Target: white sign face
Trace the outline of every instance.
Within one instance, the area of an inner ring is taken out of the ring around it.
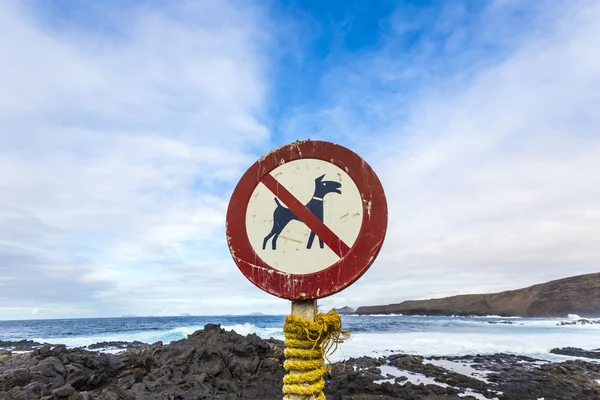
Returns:
[[[246,229],[251,246],[261,259],[273,268],[286,273],[305,274],[321,271],[336,263],[341,258],[325,244],[321,243],[318,236],[311,234],[311,230],[295,216],[279,198],[261,182],[252,193],[246,212]],[[353,181],[347,173],[335,165],[321,160],[308,158],[293,161],[283,164],[271,171],[270,175],[311,211],[351,249],[361,229],[363,217],[362,197]]]

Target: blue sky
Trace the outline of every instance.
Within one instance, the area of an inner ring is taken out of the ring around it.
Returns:
[[[361,280],[337,295],[319,301],[324,307],[398,302],[407,299],[504,290],[571,275],[598,271],[600,224],[600,139],[600,57],[597,52],[600,8],[594,0],[525,2],[513,0],[467,1],[168,1],[92,2],[28,0],[0,3],[0,144],[0,319],[110,316],[288,312],[289,303],[254,288],[236,269],[225,246],[224,217],[231,192],[243,172],[255,159],[278,145],[305,138],[335,141],[357,151],[375,168],[386,188],[390,212],[388,237],[378,259]]]

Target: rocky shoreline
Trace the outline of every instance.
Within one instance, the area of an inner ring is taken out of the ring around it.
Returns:
[[[0,342],[0,365],[0,399],[128,400],[133,399],[161,400],[224,399],[281,399],[282,379],[285,373],[283,366],[283,342],[274,339],[264,340],[255,335],[243,336],[215,325],[206,325],[203,329],[181,340],[164,345],[160,342],[150,345],[139,342],[105,342],[83,348],[70,349],[62,345],[53,345],[28,341]],[[396,399],[417,400],[458,399],[539,400],[600,400],[600,349],[589,351],[578,349],[553,349],[552,353],[578,357],[561,362],[550,362],[512,354],[476,355],[460,357],[424,357],[405,354],[395,354],[385,357],[368,357],[354,358],[333,364],[331,373],[327,375],[325,392],[329,400],[377,400]],[[116,354],[100,352],[93,349],[122,350]]]

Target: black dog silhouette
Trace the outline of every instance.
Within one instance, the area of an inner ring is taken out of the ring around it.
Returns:
[[[342,185],[338,182],[332,181],[323,181],[325,174],[315,179],[315,188],[313,197],[305,206],[321,221],[323,221],[324,208],[323,207],[323,197],[329,193],[335,193],[342,194],[340,189]],[[263,245],[264,250],[268,241],[272,236],[272,249],[276,251],[276,243],[279,235],[290,221],[300,219],[288,208],[282,206],[277,198],[274,198],[277,206],[273,214],[273,226],[271,232],[264,238]],[[315,233],[311,231],[307,245],[308,250],[311,248],[315,237]],[[323,241],[319,239],[320,248],[324,247]]]

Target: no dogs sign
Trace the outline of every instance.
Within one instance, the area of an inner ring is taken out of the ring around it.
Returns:
[[[253,284],[273,295],[292,300],[323,298],[340,291],[354,282],[369,268],[381,248],[387,228],[387,204],[381,183],[369,165],[358,155],[346,148],[332,143],[320,141],[301,141],[280,147],[257,160],[244,174],[233,192],[228,208],[226,233],[231,254],[239,269]]]

